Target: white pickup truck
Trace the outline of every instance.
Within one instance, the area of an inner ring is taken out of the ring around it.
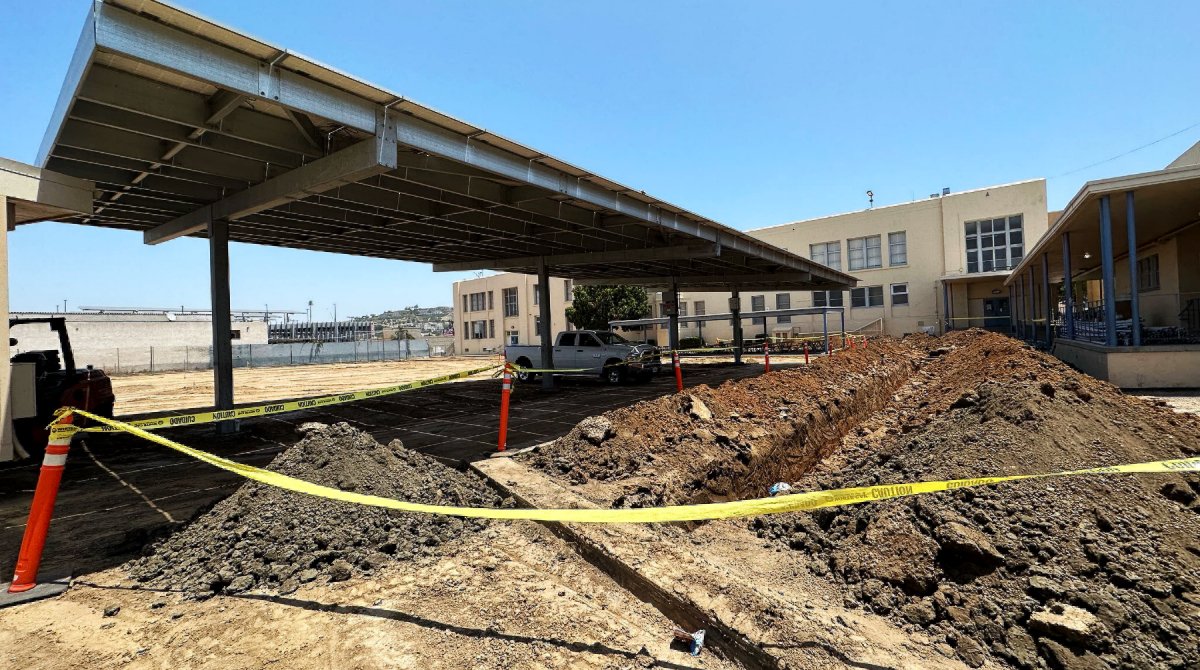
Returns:
[[[659,348],[652,345],[631,343],[615,333],[606,331],[582,330],[558,333],[553,349],[553,361],[555,370],[563,370],[563,374],[598,375],[604,380],[614,384],[629,380],[646,381],[661,368],[661,357]],[[539,368],[541,359],[541,345],[509,345],[505,347],[505,360],[522,368]],[[537,374],[517,370],[517,380],[524,382],[531,381]]]

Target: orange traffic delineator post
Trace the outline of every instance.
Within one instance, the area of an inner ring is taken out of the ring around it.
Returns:
[[[683,382],[678,351],[672,351],[672,358],[676,382],[677,392],[683,392]]]
[[[506,447],[509,409],[512,384],[512,379],[510,366],[506,363],[504,366],[502,376],[502,390],[499,431],[498,444],[498,451],[505,451]]]
[[[764,373],[770,373],[770,359],[769,344],[769,340],[764,340],[763,346],[764,352]]]
[[[47,536],[71,441],[74,433],[70,428],[73,420],[71,415],[67,414],[55,422],[51,429],[51,435],[46,449],[16,565],[14,578],[7,592],[18,593],[27,591],[37,586],[36,580]],[[68,429],[55,431],[60,426]]]
[[[805,365],[809,365],[809,350],[807,340],[803,344],[804,359]]]

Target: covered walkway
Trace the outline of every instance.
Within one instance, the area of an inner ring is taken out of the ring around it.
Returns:
[[[1200,386],[1200,213],[1200,159],[1191,151],[1163,170],[1089,182],[1080,191],[1006,281],[1014,307],[1013,322],[1016,334],[1049,350],[1080,369],[1128,388]]]

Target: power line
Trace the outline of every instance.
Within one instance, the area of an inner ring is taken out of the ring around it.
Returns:
[[[1091,164],[1051,177],[1051,179],[1055,179],[1077,173],[1121,158],[1154,145],[1166,140],[1174,137],[1200,126],[1200,122],[1196,122],[1189,126],[1145,144],[1124,152]]]

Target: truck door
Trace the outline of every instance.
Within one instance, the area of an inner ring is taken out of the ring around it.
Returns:
[[[576,351],[577,360],[573,367],[584,368],[599,373],[604,363],[604,348],[599,340],[592,333],[579,333]]]
[[[561,333],[553,352],[554,365],[555,369],[581,367],[577,365],[576,340],[576,333]]]

